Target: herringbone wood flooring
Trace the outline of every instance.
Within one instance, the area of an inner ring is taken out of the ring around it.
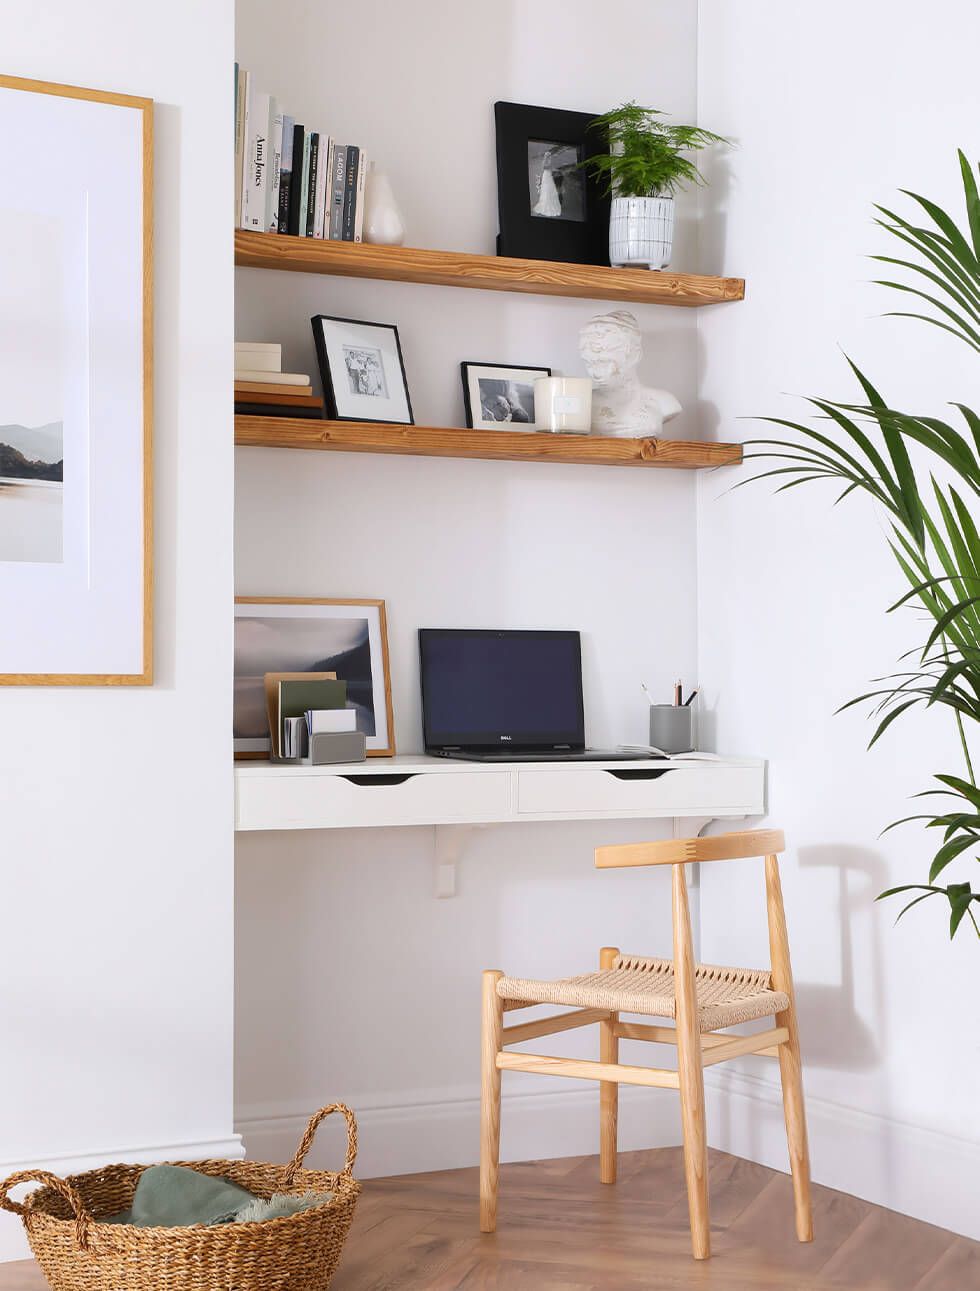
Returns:
[[[826,1188],[814,1187],[815,1242],[801,1246],[794,1236],[791,1189],[788,1176],[719,1152],[710,1152],[713,1260],[700,1264],[691,1260],[681,1150],[676,1148],[621,1154],[619,1184],[600,1186],[595,1156],[502,1166],[498,1233],[482,1237],[477,1230],[477,1171],[466,1169],[366,1182],[357,1215],[332,1291],[517,1291],[688,1291],[969,1291],[980,1286],[980,1244]],[[0,1265],[0,1291],[38,1291],[46,1285],[32,1263]]]

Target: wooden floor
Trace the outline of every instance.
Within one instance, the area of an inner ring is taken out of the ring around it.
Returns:
[[[499,1228],[493,1237],[477,1233],[477,1170],[469,1169],[366,1182],[355,1223],[331,1291],[492,1291],[619,1291],[709,1288],[715,1291],[965,1291],[980,1287],[980,1244],[825,1188],[814,1188],[815,1242],[803,1246],[795,1240],[789,1177],[716,1151],[710,1153],[713,1260],[696,1264],[690,1257],[681,1149],[621,1154],[619,1183],[611,1188],[599,1185],[596,1157],[502,1166]],[[38,1291],[46,1285],[33,1264],[0,1265],[0,1291]]]

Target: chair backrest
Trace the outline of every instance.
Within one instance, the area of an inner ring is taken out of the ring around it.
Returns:
[[[788,939],[777,856],[786,849],[783,831],[774,828],[732,832],[720,835],[598,847],[595,852],[596,868],[636,867],[668,864],[672,866],[672,911],[675,981],[679,1025],[682,1017],[691,1018],[696,1011],[695,967],[688,901],[686,863],[764,857],[772,987],[793,997],[793,988]]]
[[[610,845],[597,848],[595,852],[595,864],[597,868],[613,868],[714,861],[775,855],[785,850],[784,831],[772,829],[731,832],[714,836],[672,839],[634,844]]]

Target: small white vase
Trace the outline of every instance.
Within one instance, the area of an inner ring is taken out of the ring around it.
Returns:
[[[672,197],[613,197],[611,205],[609,242],[610,264],[616,267],[645,267],[651,269],[663,269],[670,263],[674,218],[674,201]]]
[[[394,196],[389,179],[385,173],[376,171],[372,163],[365,186],[364,240],[369,243],[398,246],[404,242],[405,228],[401,213]]]

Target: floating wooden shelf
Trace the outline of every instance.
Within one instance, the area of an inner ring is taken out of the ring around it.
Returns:
[[[741,444],[649,439],[634,439],[511,431],[487,431],[467,429],[237,415],[235,419],[235,443],[240,446],[269,447],[426,456],[640,467],[695,469],[738,463],[743,459]]]
[[[745,295],[743,279],[556,262],[345,242],[238,230],[235,234],[235,262],[240,266],[534,294],[692,307],[742,299]]]

